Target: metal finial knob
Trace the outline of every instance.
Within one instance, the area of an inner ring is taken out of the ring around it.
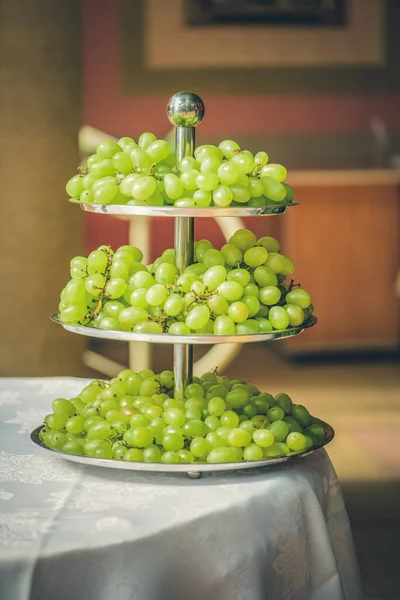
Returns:
[[[173,95],[170,99],[167,105],[167,115],[170,122],[176,127],[196,127],[202,120],[205,111],[202,99],[195,93],[186,91],[182,91]]]

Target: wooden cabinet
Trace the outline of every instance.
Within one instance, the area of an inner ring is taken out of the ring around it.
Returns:
[[[396,283],[400,267],[399,250],[400,200],[397,174],[389,171],[384,178],[384,172],[353,173],[343,173],[343,178],[317,175],[316,181],[302,173],[293,182],[297,193],[296,198],[302,205],[292,209],[279,220],[280,239],[283,252],[294,260],[296,267],[295,278],[311,293],[319,321],[317,326],[301,335],[282,343],[286,353],[293,354],[306,352],[375,349],[396,349],[399,345],[400,318],[399,309],[399,292]]]

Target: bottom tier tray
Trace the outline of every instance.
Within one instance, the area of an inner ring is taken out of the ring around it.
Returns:
[[[192,335],[176,335],[165,333],[150,334],[146,333],[137,333],[129,331],[107,330],[79,325],[72,325],[64,323],[58,318],[58,313],[54,313],[49,316],[52,321],[60,325],[68,331],[90,337],[129,342],[140,342],[178,344],[204,344],[227,343],[247,343],[269,341],[290,337],[302,333],[304,330],[313,326],[317,323],[317,318],[312,315],[306,322],[297,327],[290,327],[285,330],[275,330],[268,333],[246,334],[220,335],[190,334]]]
[[[225,463],[211,464],[198,462],[189,464],[175,464],[132,462],[122,461],[110,459],[102,459],[70,454],[62,453],[47,447],[41,440],[39,435],[43,426],[37,427],[31,434],[31,439],[34,444],[45,450],[70,461],[86,465],[132,471],[162,472],[175,473],[186,473],[190,478],[197,479],[205,472],[232,471],[246,469],[253,469],[263,467],[272,467],[304,457],[323,447],[333,440],[335,434],[333,428],[328,424],[323,422],[326,429],[326,433],[325,440],[311,449],[297,454],[282,456],[258,461]]]

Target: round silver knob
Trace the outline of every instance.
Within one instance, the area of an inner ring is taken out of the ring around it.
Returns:
[[[200,124],[203,118],[205,110],[203,101],[198,95],[192,92],[183,91],[173,95],[168,102],[166,111],[169,121],[176,127],[195,127]]]

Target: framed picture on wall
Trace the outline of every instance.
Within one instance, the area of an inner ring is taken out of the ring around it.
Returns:
[[[346,18],[346,0],[186,0],[186,20],[189,25],[198,25],[247,24],[292,25],[341,26],[345,24]]]

